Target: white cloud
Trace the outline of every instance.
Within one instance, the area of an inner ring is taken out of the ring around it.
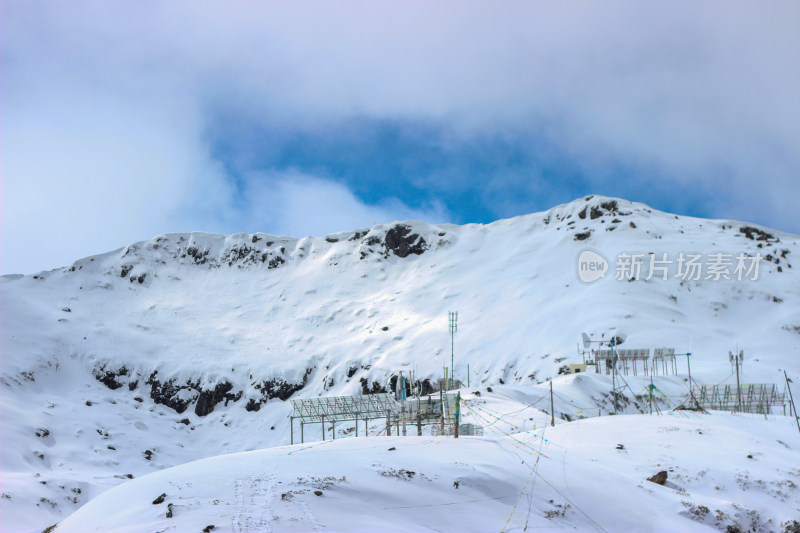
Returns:
[[[443,126],[452,143],[482,135],[506,135],[534,131],[559,150],[597,167],[619,161],[649,169],[679,185],[690,183],[717,194],[716,215],[758,219],[790,229],[799,228],[794,199],[800,196],[800,111],[794,94],[800,83],[800,35],[796,29],[800,6],[790,2],[772,4],[673,2],[660,4],[632,2],[591,3],[445,2],[436,3],[310,2],[295,4],[252,2],[50,2],[42,5],[7,0],[2,7],[3,247],[4,271],[50,267],[163,231],[190,229],[246,232],[245,221],[269,223],[257,213],[242,212],[223,165],[212,154],[209,116],[240,115],[275,129],[336,129],[337,121],[355,118],[418,120]],[[399,203],[368,207],[338,185],[276,173],[263,187],[291,199],[298,210],[271,218],[295,232],[324,233],[351,221],[380,217],[402,218],[412,211]],[[325,213],[336,221],[329,224],[304,222],[303,212],[338,204],[315,200],[328,196],[340,203]],[[431,206],[418,216],[445,216],[442,206]]]
[[[292,171],[286,171],[266,176],[249,176],[245,190],[247,220],[244,224],[250,228],[266,228],[261,230],[285,235],[290,234],[295,237],[316,236],[368,227],[376,224],[400,220],[423,220],[430,223],[445,222],[451,217],[440,203],[435,203],[419,209],[411,208],[394,197],[373,205],[367,205],[342,184]]]

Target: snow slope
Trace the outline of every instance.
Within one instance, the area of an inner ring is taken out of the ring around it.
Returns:
[[[399,371],[413,369],[420,379],[435,379],[450,359],[446,311],[459,309],[459,330],[455,341],[457,375],[464,378],[468,363],[472,386],[489,387],[524,407],[542,396],[544,389],[531,387],[555,375],[564,364],[579,361],[575,347],[583,330],[602,338],[621,337],[625,347],[673,346],[680,352],[692,349],[692,378],[706,384],[733,380],[726,353],[737,345],[745,350],[744,382],[780,382],[783,368],[800,380],[800,276],[791,263],[800,251],[798,237],[745,223],[677,217],[622,200],[592,196],[539,213],[484,225],[434,226],[419,222],[392,223],[326,237],[294,239],[258,234],[224,236],[194,233],[164,235],[35,276],[5,276],[0,279],[2,368],[2,519],[5,530],[38,530],[57,521],[103,491],[128,479],[195,459],[289,443],[288,398],[382,390]],[[758,280],[685,281],[678,278],[616,281],[613,267],[606,278],[587,285],[577,278],[577,258],[584,249],[593,249],[611,261],[619,252],[668,254],[673,259],[681,252],[764,254]],[[573,418],[608,411],[605,376],[582,377],[590,380],[578,386],[566,377],[555,411]],[[686,390],[681,378],[661,378],[658,387],[675,397]],[[634,382],[631,394],[638,394],[646,383]]]
[[[473,532],[553,529],[576,531],[724,531],[730,526],[752,531],[781,531],[800,515],[800,470],[797,463],[798,436],[788,417],[766,421],[752,415],[672,414],[661,416],[627,415],[611,418],[595,418],[502,438],[382,437],[342,439],[304,447],[298,445],[227,455],[193,462],[145,476],[104,493],[60,523],[58,533],[166,531],[234,531],[346,531],[369,532],[448,531]],[[659,471],[668,471],[667,483],[662,486],[646,480]]]

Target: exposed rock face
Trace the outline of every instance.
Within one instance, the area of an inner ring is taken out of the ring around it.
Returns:
[[[360,381],[362,389],[362,394],[367,394],[384,393],[388,390],[378,382],[373,381],[370,387],[368,380],[365,378],[361,378]]]
[[[411,233],[411,228],[406,225],[398,224],[387,231],[384,243],[386,257],[390,252],[399,257],[404,258],[411,254],[421,255],[428,247],[426,241],[419,234]]]
[[[122,383],[119,382],[117,378],[128,375],[128,369],[124,366],[115,371],[113,370],[107,370],[105,366],[93,370],[93,374],[96,379],[101,382],[109,388],[115,390],[122,387]]]
[[[664,485],[667,480],[668,475],[666,471],[661,471],[656,474],[648,479],[648,481],[661,485]]]
[[[195,414],[198,416],[205,416],[213,411],[216,404],[220,403],[224,400],[226,405],[229,400],[238,401],[242,395],[242,390],[235,394],[229,394],[234,386],[227,381],[217,384],[213,390],[204,390],[199,393],[195,407]]]

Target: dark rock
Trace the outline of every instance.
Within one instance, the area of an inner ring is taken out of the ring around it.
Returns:
[[[494,391],[493,390],[491,387],[487,387],[486,391],[490,393]]]
[[[314,493],[316,496],[322,496],[323,494],[324,493],[320,490],[315,490]]]
[[[93,369],[93,374],[96,379],[101,382],[109,388],[115,390],[123,386],[117,379],[119,377],[128,375],[128,369],[124,366],[115,371],[113,370],[106,370],[106,366],[103,366],[98,369]]]
[[[326,237],[325,240],[330,243],[335,243],[339,241],[339,239],[331,237]]]
[[[373,381],[370,387],[368,384],[368,380],[365,378],[361,378],[360,381],[362,389],[362,394],[366,395],[368,394],[385,393],[388,391],[384,386],[377,382]]]
[[[399,257],[404,258],[411,254],[421,255],[428,247],[425,239],[417,234],[411,234],[411,228],[406,225],[398,224],[388,230],[385,236],[384,243],[385,251],[384,255],[388,256],[390,251]]]
[[[385,326],[381,328],[383,332],[384,331],[388,331],[389,328],[386,326]]]
[[[60,309],[64,312],[71,312],[71,309],[68,307],[63,307]]]
[[[420,395],[429,395],[435,391],[433,385],[430,380],[426,378],[419,383],[420,387]]]
[[[582,241],[587,239],[591,236],[592,232],[593,231],[589,230],[588,231],[580,233],[575,234],[574,236],[574,240],[577,241]]]
[[[159,381],[156,377],[159,371],[154,371],[149,377],[146,383],[151,387],[150,397],[154,402],[171,408],[179,414],[184,412],[193,399],[182,399],[178,397],[178,393],[182,390],[189,389],[196,389],[196,386],[190,383],[184,386],[178,386],[175,379],[168,380],[164,382]]]
[[[172,518],[173,516],[173,504],[169,502],[168,507],[166,514],[166,518]]]
[[[751,240],[764,241],[779,242],[779,240],[773,235],[757,228],[747,226],[743,226],[739,228],[739,232],[745,235],[745,237]]]
[[[348,369],[347,376],[348,378],[352,378],[357,371],[358,369],[358,367],[351,367]]]
[[[151,460],[154,452],[148,449],[143,452],[143,455],[146,460]]]
[[[217,528],[214,527],[216,526],[214,525],[208,525],[201,531],[204,533],[209,533]]]
[[[261,403],[253,398],[251,398],[245,406],[246,411],[251,412],[257,412],[259,411],[261,407]]]
[[[273,258],[268,262],[268,269],[273,269],[278,267],[282,264],[286,263],[285,262],[284,258],[280,256],[277,256]]]
[[[216,404],[225,401],[226,405],[229,400],[237,401],[242,395],[241,390],[237,395],[229,394],[233,387],[231,383],[226,381],[216,385],[213,390],[204,390],[199,393],[195,407],[195,414],[198,416],[205,416],[213,411]]]
[[[133,265],[122,265],[121,268],[121,272],[120,277],[123,278],[127,277],[128,273],[133,269]]]
[[[390,451],[395,451],[396,449],[396,447],[391,447],[387,450]]]
[[[146,273],[142,273],[137,279],[137,280],[139,284],[143,284],[146,278],[147,274]]]
[[[161,504],[165,501],[166,495],[166,493],[163,493],[155,499],[152,503],[153,505],[157,505]]]
[[[180,420],[179,423],[181,423],[185,425],[190,425],[191,422],[190,421],[188,418],[184,418]]]

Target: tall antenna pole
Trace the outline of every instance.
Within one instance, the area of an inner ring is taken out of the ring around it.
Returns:
[[[609,344],[611,348],[612,352],[612,391],[614,403],[614,415],[618,414],[618,406],[617,397],[616,382],[617,360],[617,356],[615,348],[616,341],[612,338]]]
[[[741,390],[740,379],[739,374],[743,359],[743,351],[739,350],[737,344],[736,353],[732,355],[729,351],[729,358],[731,362],[736,365],[737,393],[737,408],[740,413],[743,409],[741,395]]]
[[[449,329],[451,336],[451,365],[450,369],[452,377],[455,378],[454,365],[454,337],[457,330],[458,311],[452,312],[452,310],[449,314]]]
[[[789,391],[791,406],[792,404],[792,409],[797,426],[800,432],[800,418],[798,415],[797,410],[794,403],[791,389],[789,385],[790,381],[784,369],[784,375],[785,377],[787,390]]]
[[[551,422],[551,426],[554,426],[554,415],[553,394],[553,389],[552,378],[550,381],[550,392]]]

